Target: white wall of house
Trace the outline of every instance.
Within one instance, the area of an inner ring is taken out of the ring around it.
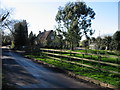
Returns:
[[[96,43],[91,44],[89,45],[89,49],[98,49]]]

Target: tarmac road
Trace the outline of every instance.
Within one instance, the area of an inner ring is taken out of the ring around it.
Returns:
[[[2,60],[2,64],[4,72],[7,74],[7,79],[9,79],[12,85],[13,85],[17,88],[86,88],[88,90],[88,87],[91,90],[99,90],[97,89],[101,90],[101,88],[100,87],[95,85],[91,83],[87,83],[80,81],[78,81],[74,79],[67,76],[61,72],[55,71],[51,69],[44,67],[44,66],[34,62],[32,60],[25,58],[17,53],[13,52],[8,49],[4,49],[3,51]]]

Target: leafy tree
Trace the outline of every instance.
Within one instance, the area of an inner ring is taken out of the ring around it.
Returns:
[[[110,50],[116,50],[116,48],[117,42],[113,39],[110,44]]]
[[[113,36],[113,39],[117,41],[120,41],[120,31],[116,31]]]
[[[104,40],[102,44],[105,44],[107,50],[111,49],[110,48],[110,44],[112,41],[112,37],[110,36],[105,36],[103,40]]]
[[[89,45],[89,41],[87,40],[83,40],[82,43],[83,47],[87,48]]]
[[[58,29],[56,29],[60,31],[58,32],[61,32],[63,36],[70,44],[72,51],[76,45],[77,46],[79,41],[80,41],[82,36],[85,35],[86,37],[87,38],[94,33],[92,29],[91,28],[91,20],[94,19],[95,13],[92,8],[88,7],[85,2],[70,2],[66,4],[65,7],[59,7],[59,9],[57,13],[56,17],[55,21],[56,20],[58,24]]]
[[[113,36],[113,39],[115,43],[116,50],[120,50],[120,31],[116,31]]]
[[[60,27],[58,27],[57,29],[56,27],[55,37],[56,35],[55,40],[57,46],[58,44],[57,48],[61,48],[62,50],[63,46],[63,36],[61,32]]]
[[[95,43],[96,42],[96,38],[95,37],[91,37],[90,42],[91,43]]]
[[[15,31],[14,38],[15,47],[19,49],[20,48],[23,46],[26,46],[28,43],[28,33],[27,24],[25,20],[23,20],[23,21],[15,24],[14,27]]]
[[[102,38],[101,37],[97,37],[96,40],[98,50],[99,49],[103,48],[102,47]]]
[[[36,36],[37,35],[33,34],[32,30],[29,35],[29,39],[30,45],[34,45],[34,41],[36,37]]]
[[[0,34],[2,34],[2,45],[5,45],[12,44],[12,46],[14,46],[13,39],[14,41],[14,36],[13,38],[14,34],[14,30],[15,32],[14,28],[14,24],[20,22],[17,20],[15,20],[11,18],[12,12],[13,14],[13,9],[6,9],[0,8],[0,28],[1,32],[4,32]],[[3,31],[5,30],[9,30],[10,32],[7,36],[6,33]],[[8,39],[8,37],[9,37],[9,38]]]
[[[5,45],[11,45],[11,40],[12,42],[11,38],[12,40],[11,35],[7,34],[9,35],[4,35],[3,33],[2,38],[2,43],[3,47]]]

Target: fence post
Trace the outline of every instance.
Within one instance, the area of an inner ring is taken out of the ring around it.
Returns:
[[[70,56],[69,55],[70,61],[71,61],[71,57],[70,57],[71,55],[72,57],[71,53],[71,49],[70,51]]]
[[[62,62],[62,46],[61,49],[61,54],[60,59],[61,57],[61,64]]]
[[[101,57],[99,54],[98,59],[98,65],[100,65]]]
[[[41,55],[42,57],[42,50],[40,48]]]
[[[83,63],[84,53],[83,55],[82,53],[82,65]],[[83,64],[82,67],[83,69]]]
[[[82,54],[83,59],[84,58],[84,54]]]
[[[119,63],[120,56],[120,52],[118,52],[117,56],[118,55],[117,62],[119,65],[118,61]],[[119,70],[120,68],[118,65],[117,69]]]
[[[54,53],[54,51],[53,49],[53,55],[55,61]]]
[[[92,53],[91,55],[91,60],[92,58]]]
[[[41,56],[42,56],[41,53],[41,48],[38,52],[40,55]]]

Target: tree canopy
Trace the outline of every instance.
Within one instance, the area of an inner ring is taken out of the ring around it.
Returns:
[[[120,31],[116,31],[113,36],[113,42],[114,40],[116,50],[119,50],[120,52]]]
[[[30,45],[34,45],[34,41],[36,37],[36,36],[37,35],[33,34],[32,30],[29,35],[29,41]]]
[[[88,7],[85,2],[70,2],[66,4],[65,7],[59,7],[59,9],[56,16],[55,20],[56,20],[58,24],[58,28],[57,31],[61,33],[70,44],[72,49],[75,47],[73,46],[77,46],[79,41],[80,41],[82,36],[85,35],[87,39],[88,38],[90,34],[91,36],[94,32],[91,28],[91,20],[94,19],[95,13],[92,8]]]
[[[9,8],[11,9],[6,9],[0,8],[0,21],[1,25],[0,23],[0,29],[4,32],[5,29],[11,30],[10,31],[13,35],[14,33],[14,24],[19,22],[19,20],[16,20],[11,18],[13,11],[13,9]]]
[[[15,24],[14,27],[15,31],[14,38],[14,43],[16,48],[18,48],[22,46],[26,46],[28,43],[28,31],[27,24],[26,20],[23,20],[23,21]]]

